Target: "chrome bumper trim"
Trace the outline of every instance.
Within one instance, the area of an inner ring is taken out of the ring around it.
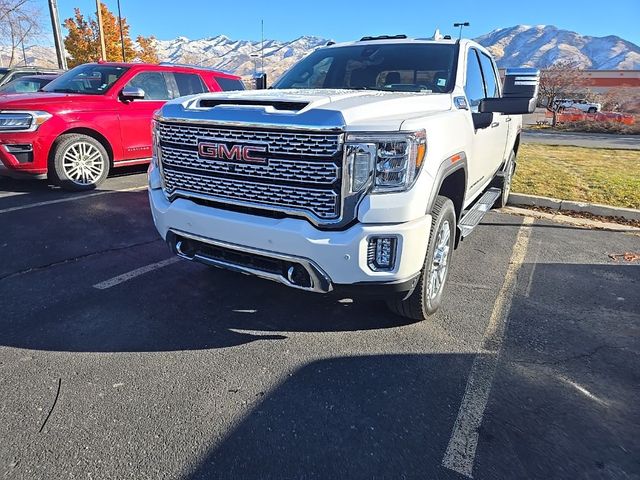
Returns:
[[[320,293],[330,293],[333,289],[332,282],[328,275],[313,261],[302,257],[298,257],[224,242],[174,229],[169,229],[174,235],[215,246],[244,253],[258,255],[301,265],[307,272],[311,280],[311,287],[297,285],[284,276],[237,264],[199,254],[191,256],[181,251],[179,240],[174,246],[178,256],[184,259],[255,276],[280,283],[298,289]]]

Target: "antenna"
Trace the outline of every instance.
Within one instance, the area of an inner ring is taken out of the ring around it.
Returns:
[[[462,29],[463,27],[467,27],[471,25],[470,24],[467,20],[467,22],[458,22],[453,24],[454,27],[459,27],[459,39],[461,39]]]

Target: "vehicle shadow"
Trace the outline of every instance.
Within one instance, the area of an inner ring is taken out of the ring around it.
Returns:
[[[479,479],[507,478],[556,479],[593,478],[630,478],[638,474],[640,448],[636,442],[640,415],[635,404],[640,367],[640,347],[637,334],[640,324],[640,300],[637,295],[640,280],[640,266],[602,265],[525,264],[518,278],[516,296],[508,315],[507,328],[489,400],[480,429],[473,477]],[[241,422],[216,444],[202,461],[183,476],[188,479],[231,478],[256,479],[291,478],[465,478],[440,467],[461,402],[474,354],[440,354],[420,355],[377,355],[323,359],[304,365],[276,387],[246,414]]]
[[[464,478],[440,466],[465,387],[465,380],[475,356],[467,354],[448,354],[408,355],[373,355],[331,358],[312,362],[298,369],[284,382],[275,387],[204,460],[183,478],[194,479],[326,479],[405,478]]]
[[[82,192],[72,192],[63,190],[46,180],[24,179],[17,179],[0,176],[0,210],[16,206],[28,204],[37,201],[48,201],[65,198],[82,197],[96,192],[111,191],[114,187],[115,182],[121,183],[129,180],[133,180],[137,175],[145,174],[147,169],[148,165],[121,167],[112,169],[107,180],[96,189]],[[137,184],[145,184],[146,178],[141,182],[137,182]],[[126,177],[134,177],[129,179]]]
[[[286,339],[287,332],[332,332],[392,328],[407,324],[412,321],[390,314],[381,300],[343,298],[338,295],[322,295],[296,290],[274,283],[240,274],[181,261],[170,266],[171,275],[149,274],[142,290],[126,283],[104,290],[70,282],[64,289],[46,291],[46,285],[56,285],[55,272],[44,272],[38,281],[43,287],[41,294],[36,298],[10,292],[29,292],[29,276],[22,276],[0,283],[0,295],[4,296],[4,313],[0,321],[2,332],[1,344],[37,350],[88,352],[136,352],[192,350],[231,347],[257,341]],[[167,248],[161,241],[139,248],[159,250]]]
[[[480,433],[474,478],[593,479],[632,478],[640,474],[640,446],[637,441],[640,430],[640,410],[637,405],[640,365],[640,265],[616,264],[574,264],[538,263],[524,265],[519,276],[517,292],[512,303],[500,359]]]

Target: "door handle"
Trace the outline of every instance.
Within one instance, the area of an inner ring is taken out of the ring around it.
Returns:
[[[497,127],[501,124],[498,122],[494,122],[492,123],[491,123],[490,127],[493,128]]]
[[[510,122],[512,120],[511,117],[507,117],[505,120],[506,122]]]

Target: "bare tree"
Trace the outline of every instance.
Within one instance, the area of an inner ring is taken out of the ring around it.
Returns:
[[[632,87],[614,87],[596,96],[597,101],[602,104],[602,109],[605,111],[625,112],[633,110],[633,107],[640,102],[640,95],[637,94]]]
[[[580,93],[583,89],[581,82],[582,76],[581,71],[575,63],[563,61],[554,64],[541,72],[539,92],[540,98],[543,99],[546,108],[553,113],[553,120],[552,125],[555,126],[557,122],[557,109],[554,104],[556,99]]]
[[[35,4],[32,0],[0,0],[0,45],[8,46],[10,50],[8,66],[11,66],[18,62],[18,55],[19,49],[26,50],[25,42],[35,38],[40,34],[42,29],[40,9]]]

